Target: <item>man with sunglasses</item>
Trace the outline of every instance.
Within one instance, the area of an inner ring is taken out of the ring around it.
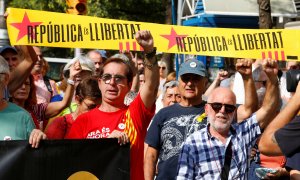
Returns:
[[[179,160],[179,168],[177,180],[186,179],[247,179],[247,167],[249,148],[254,143],[261,133],[261,128],[263,128],[273,119],[279,104],[279,92],[277,75],[278,71],[278,66],[276,61],[267,59],[263,61],[263,68],[268,77],[266,94],[261,108],[249,118],[237,124],[232,124],[236,111],[236,96],[230,89],[221,87],[214,90],[208,98],[208,102],[205,106],[205,111],[209,123],[206,128],[204,128],[188,137],[183,145]]]
[[[155,108],[155,102],[159,81],[159,77],[157,61],[155,56],[156,52],[152,35],[149,31],[139,31],[136,35],[136,39],[138,43],[144,50],[146,57],[144,62],[145,68],[145,83],[137,96],[129,106],[124,105],[124,98],[129,91],[132,83],[133,73],[130,64],[121,59],[112,57],[108,59],[103,65],[98,83],[102,96],[102,101],[100,106],[78,117],[72,126],[66,138],[80,139],[107,138],[118,138],[118,140],[121,145],[130,142],[130,180],[143,180],[144,178],[143,168],[144,150],[144,140],[148,126],[154,114]]]
[[[206,67],[199,60],[189,60],[181,65],[179,72],[179,84],[178,86],[181,97],[181,102],[163,109],[157,113],[148,131],[147,136],[145,141],[149,146],[146,151],[145,165],[144,169],[145,173],[145,179],[148,180],[153,179],[155,175],[156,164],[159,158],[157,179],[175,179],[177,174],[178,158],[181,150],[182,144],[189,135],[205,127],[206,127],[207,122],[205,118],[204,108],[205,102],[202,101],[202,95],[206,89],[207,77]],[[246,90],[245,94],[251,96],[245,100],[245,105],[239,107],[238,115],[239,119],[248,117],[256,110],[257,102],[257,97],[255,97],[255,89],[251,71],[251,64],[249,60],[239,59],[236,65],[237,70],[241,73],[245,83],[244,84]]]

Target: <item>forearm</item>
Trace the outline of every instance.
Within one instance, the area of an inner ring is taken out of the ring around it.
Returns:
[[[136,92],[138,92],[140,87],[139,84],[139,76],[137,72],[136,74],[133,78],[131,89],[131,91]]]
[[[63,100],[61,101],[49,103],[45,113],[46,117],[46,118],[50,118],[57,115],[58,114],[65,108],[71,104],[74,92],[74,85],[68,84],[65,92]]]
[[[219,78],[216,78],[205,92],[204,95],[204,96],[208,97],[215,88],[219,87],[220,83],[221,82]]]
[[[158,160],[158,151],[153,149],[152,147],[149,147],[147,150],[145,157],[144,166],[144,176],[145,180],[153,180],[155,176],[157,160]],[[148,150],[149,148],[149,152]]]
[[[260,141],[259,146],[260,151],[267,155],[269,154],[280,155],[281,151],[278,145],[274,135],[276,131],[283,127],[291,121],[297,114],[300,108],[300,103],[299,98],[300,100],[300,95],[295,94],[291,99],[284,109],[276,116],[272,122],[268,125],[263,134]]]
[[[31,46],[20,46],[24,57],[24,59],[15,69],[15,70],[10,73],[10,78],[8,86],[8,91],[9,89],[10,94],[13,94],[23,83],[28,77],[29,76],[34,65],[38,59],[35,52]]]
[[[269,80],[267,81],[265,98],[264,99],[261,109],[258,111],[257,115],[257,119],[260,125],[260,127],[264,129],[275,116],[276,116],[279,105],[279,97],[280,99],[279,90],[278,81],[277,77],[269,77]]]
[[[155,56],[150,59],[146,58],[145,61],[145,82],[142,89],[141,90],[141,97],[144,103],[147,108],[151,108],[154,103],[155,102],[158,89],[159,81],[159,73],[157,61]]]
[[[255,87],[254,82],[252,78],[252,75],[248,76],[243,76],[243,80],[245,93],[245,101],[244,105],[241,105],[238,110],[237,112],[237,116],[238,122],[240,122],[246,119],[252,115],[258,108],[258,99]]]

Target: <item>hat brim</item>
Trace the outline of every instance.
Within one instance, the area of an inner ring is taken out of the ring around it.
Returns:
[[[91,72],[93,71],[89,68],[85,66],[81,66],[81,69],[84,70],[91,71]]]
[[[0,54],[1,54],[7,51],[11,51],[15,53],[16,54],[18,54],[17,50],[13,47],[5,47],[0,50]]]
[[[194,74],[204,77],[206,77],[206,73],[202,71],[198,72],[200,71],[185,71],[187,72],[183,72],[179,73],[179,76],[181,76],[185,74]]]

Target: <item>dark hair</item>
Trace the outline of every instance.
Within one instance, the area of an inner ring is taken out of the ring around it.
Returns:
[[[37,104],[36,89],[36,87],[34,83],[34,79],[33,75],[30,74],[28,78],[29,78],[30,86],[29,94],[27,99],[25,100],[24,107],[26,110],[30,110],[32,105],[33,105]],[[11,102],[13,102],[14,97],[10,97],[9,100]],[[26,82],[27,78],[23,83],[22,85]],[[22,86],[18,87],[21,88],[21,87]]]
[[[81,81],[76,88],[75,93],[75,95],[80,97],[80,103],[83,99],[88,98],[89,98],[93,100],[100,99],[102,97],[101,92],[99,88],[97,79],[92,77],[88,77],[90,78],[86,78]]]
[[[102,69],[101,67],[100,70],[100,77],[102,76],[104,72],[104,68],[107,64],[115,62],[114,63],[122,64],[126,65],[127,69],[127,71],[126,75],[128,83],[132,82],[133,78],[133,71],[130,65],[128,64],[130,63],[128,63],[123,60],[119,58],[111,58],[107,59],[103,65]]]
[[[28,78],[29,78],[30,82],[30,91],[28,97],[25,102],[25,108],[26,110],[29,106],[37,104],[36,89],[36,87],[34,83],[34,79],[33,75],[30,74]],[[25,82],[26,81],[22,82],[25,83]]]

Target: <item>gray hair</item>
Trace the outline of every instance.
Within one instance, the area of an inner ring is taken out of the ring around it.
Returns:
[[[178,87],[179,84],[178,81],[173,81],[175,80],[171,81],[170,81],[164,84],[163,88],[162,97],[164,97],[166,92],[168,88]]]
[[[9,66],[7,61],[0,55],[0,73],[1,73],[9,74],[10,70],[9,72]]]
[[[82,68],[82,70],[87,70],[91,72],[93,75],[95,72],[95,65],[93,61],[88,58],[84,56],[80,55],[81,56],[78,56],[74,58],[66,64],[63,70],[64,75],[67,79],[69,76],[69,70],[73,63],[74,64],[78,59]]]
[[[0,87],[2,91],[4,87],[5,89],[6,84],[4,84],[5,76],[2,76],[2,74],[7,74],[8,76],[10,72],[9,70],[9,66],[7,61],[0,55],[0,74],[1,72],[0,76],[1,74],[0,79]]]

